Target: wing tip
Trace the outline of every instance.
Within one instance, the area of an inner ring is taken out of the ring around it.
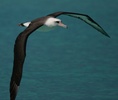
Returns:
[[[107,34],[103,34],[109,38],[112,38]]]
[[[17,96],[17,92],[19,87],[16,83],[15,81],[11,81],[10,84],[10,100],[15,100],[16,96]]]
[[[109,38],[111,38],[105,31],[101,33],[104,33],[102,34]]]

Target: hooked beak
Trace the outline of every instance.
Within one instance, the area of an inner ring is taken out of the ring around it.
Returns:
[[[57,25],[63,27],[64,28],[68,28],[67,25],[66,25],[61,22]]]

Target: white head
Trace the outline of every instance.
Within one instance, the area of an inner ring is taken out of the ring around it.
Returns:
[[[51,27],[60,26],[66,28],[67,28],[67,26],[63,24],[61,20],[56,18],[51,17],[47,19],[45,23],[46,26]]]

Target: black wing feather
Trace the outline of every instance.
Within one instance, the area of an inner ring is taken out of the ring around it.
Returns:
[[[94,21],[91,17],[85,14],[76,13],[70,12],[60,12],[62,11],[54,13],[53,14],[49,14],[48,16],[57,17],[61,15],[65,15],[69,16],[83,20],[83,21],[91,26],[100,32],[104,35],[108,37],[110,37],[98,23]]]
[[[18,35],[18,36],[15,42],[14,49],[14,61],[13,70],[10,83],[10,100],[15,100],[17,94],[18,88],[19,87],[22,76],[22,74],[23,66],[26,54],[26,45],[28,36],[39,27],[43,25],[35,25],[31,24],[31,25]]]

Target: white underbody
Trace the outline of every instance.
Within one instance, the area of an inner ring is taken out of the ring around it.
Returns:
[[[56,18],[51,17],[49,18],[45,21],[45,22],[43,26],[39,27],[39,29],[36,29],[39,31],[46,32],[50,31],[54,29],[58,26],[61,26],[65,28],[68,27],[62,23],[59,23],[62,25],[58,25],[60,24],[55,22],[57,21],[61,22],[61,20]],[[23,26],[27,27],[32,23],[30,22],[25,22],[27,23],[23,23]]]
[[[42,26],[36,30],[39,31],[44,32],[48,32],[55,29],[56,27],[57,26],[51,27],[49,27],[45,25]]]
[[[53,30],[58,26],[50,26],[45,25],[41,26],[41,27],[37,29],[37,31],[46,32]],[[23,24],[25,27],[28,27],[31,22],[27,22]]]

